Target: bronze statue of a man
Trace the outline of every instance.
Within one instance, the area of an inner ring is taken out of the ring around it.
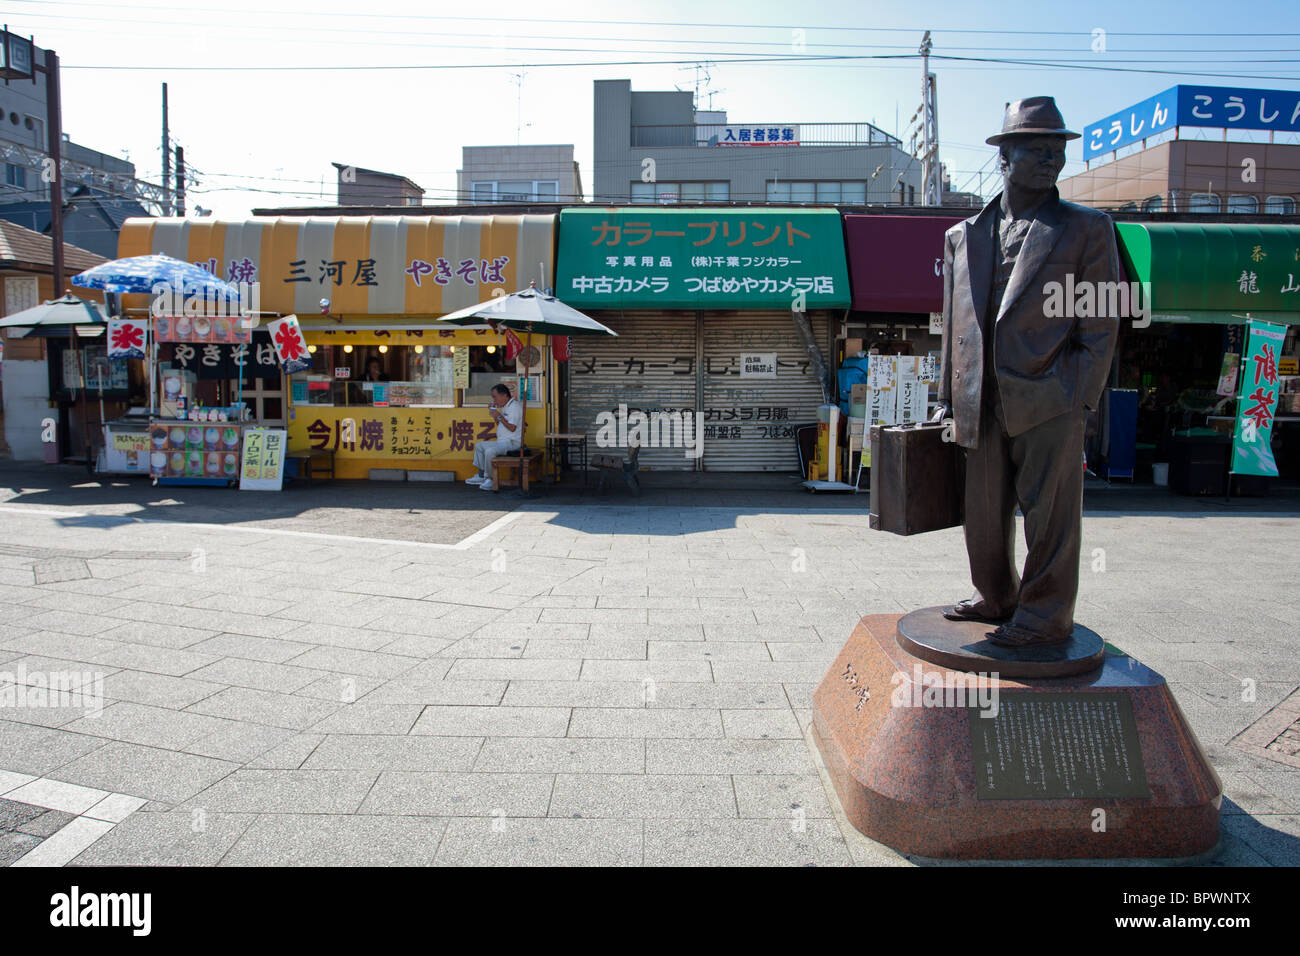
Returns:
[[[1078,588],[1082,509],[1084,428],[1088,413],[1097,408],[1109,371],[1118,331],[1118,316],[1097,315],[1097,285],[1122,280],[1114,229],[1106,214],[1061,200],[1055,184],[1065,162],[1065,143],[1072,138],[1052,97],[1032,97],[1007,105],[1002,132],[986,140],[1000,149],[1004,190],[976,216],[953,227],[945,236],[943,363],[936,418],[952,416],[956,441],[967,449],[964,531],[975,594],[944,613],[947,618],[999,624],[989,639],[1004,646],[1020,647],[1060,643],[1070,637]],[[1060,305],[1062,289],[1078,289],[1095,284],[1088,308],[1047,308],[1049,299]],[[1023,511],[1028,550],[1022,578],[1017,572],[1014,547],[1016,505]]]

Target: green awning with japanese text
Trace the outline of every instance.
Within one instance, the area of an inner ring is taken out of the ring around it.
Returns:
[[[836,209],[666,208],[637,206],[561,211],[556,296],[576,308],[600,309],[743,310],[847,308],[851,300],[841,218]]]
[[[1120,253],[1132,281],[1150,283],[1152,317],[1155,321],[1245,324],[1247,315],[1285,324],[1300,323],[1300,224],[1170,223],[1118,223]]]

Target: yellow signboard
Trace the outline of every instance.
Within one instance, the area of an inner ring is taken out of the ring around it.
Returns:
[[[118,451],[129,452],[147,451],[149,447],[149,436],[145,433],[116,433],[112,434],[113,448]]]
[[[300,405],[293,409],[293,419],[289,425],[289,447],[334,450],[338,478],[366,478],[370,468],[379,467],[418,470],[456,470],[458,477],[470,475],[475,443],[496,438],[496,426],[485,408],[317,407]],[[526,442],[541,448],[546,419],[545,408],[528,408]]]

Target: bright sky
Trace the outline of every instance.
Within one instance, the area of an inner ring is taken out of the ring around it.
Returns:
[[[79,144],[133,160],[142,179],[159,181],[162,81],[169,84],[171,135],[200,176],[188,199],[227,217],[246,217],[251,207],[332,203],[335,194],[333,161],[400,173],[426,188],[426,203],[453,198],[462,145],[574,143],[587,193],[592,183],[592,81],[628,77],[634,90],[695,89],[698,76],[701,108],[725,109],[737,123],[872,122],[908,141],[909,122],[920,102],[920,63],[914,56],[925,29],[931,29],[935,56],[1041,61],[1071,67],[931,60],[938,77],[940,155],[953,174],[954,188],[976,188],[981,167],[987,184],[993,150],[982,141],[1000,127],[1003,103],[1029,95],[1053,94],[1073,130],[1178,83],[1295,90],[1300,83],[1300,2],[1266,0],[1233,6],[1218,0],[1103,0],[1087,3],[1017,0],[991,5],[959,0],[867,2],[852,0],[791,4],[785,0],[626,0],[618,4],[500,0],[493,4],[442,5],[398,0],[262,0],[167,2],[9,0],[3,17],[11,28],[58,52],[62,61],[64,129]],[[1066,176],[1083,168],[1078,141],[1071,143]],[[830,56],[911,56],[907,59],[789,60]]]

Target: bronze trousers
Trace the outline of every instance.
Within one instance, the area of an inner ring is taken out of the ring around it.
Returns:
[[[989,608],[1012,616],[1012,623],[1041,635],[1059,636],[1071,633],[1078,589],[1081,536],[1085,411],[1081,409],[1055,417],[1015,437],[1007,436],[1000,401],[994,393],[982,412],[977,448],[967,451],[965,499],[965,536],[976,601],[983,600]],[[1017,573],[1015,557],[1015,513],[1018,505],[1024,517],[1027,552],[1023,577]]]

